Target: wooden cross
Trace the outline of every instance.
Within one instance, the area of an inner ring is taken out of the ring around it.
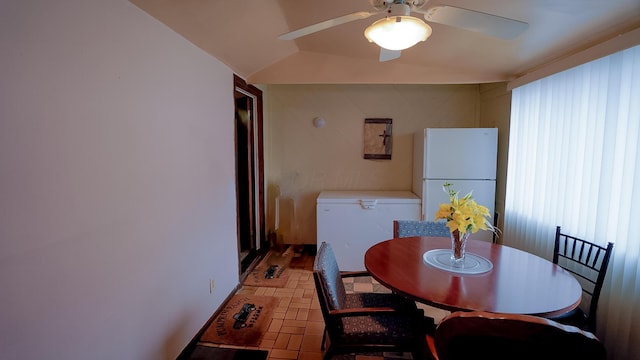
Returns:
[[[383,145],[386,145],[386,139],[392,135],[387,134],[386,129],[385,129],[383,133],[377,136],[384,138],[383,139]]]

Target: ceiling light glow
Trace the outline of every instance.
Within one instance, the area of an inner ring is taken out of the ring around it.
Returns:
[[[395,16],[388,17],[378,20],[365,29],[364,35],[370,42],[374,42],[381,47],[390,50],[403,50],[411,47],[421,41],[425,41],[432,33],[431,27],[421,20],[411,16]]]

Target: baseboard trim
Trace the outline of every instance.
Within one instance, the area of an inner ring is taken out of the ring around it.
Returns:
[[[216,310],[213,314],[200,329],[178,356],[175,360],[187,360],[191,355],[195,349],[198,344],[199,339],[201,338],[203,334],[209,327],[213,321],[225,307],[227,304],[240,288],[242,283],[239,283],[228,295],[220,306]]]

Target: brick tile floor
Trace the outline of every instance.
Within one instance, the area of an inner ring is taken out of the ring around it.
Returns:
[[[290,276],[286,286],[282,288],[242,286],[237,293],[279,297],[279,302],[274,312],[268,329],[261,342],[259,349],[270,351],[268,360],[318,360],[322,359],[321,345],[324,325],[320,308],[316,294],[312,271],[314,256],[303,253],[295,253],[289,268]],[[346,278],[345,287],[347,291],[384,292],[389,292],[389,290],[371,278]],[[384,356],[354,355],[334,356],[333,360],[372,360],[395,359],[412,359],[410,354],[385,353]],[[448,314],[448,312],[424,305],[418,304],[426,313],[437,321]],[[200,345],[213,346],[207,343],[198,343]],[[219,345],[227,348],[233,346]]]

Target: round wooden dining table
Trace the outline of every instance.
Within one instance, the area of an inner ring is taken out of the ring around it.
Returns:
[[[549,261],[538,256],[507,246],[469,239],[466,248],[468,258],[470,254],[489,263],[489,270],[475,274],[466,274],[432,265],[424,255],[428,252],[451,250],[451,239],[443,237],[408,237],[391,239],[375,244],[366,251],[364,258],[365,267],[374,279],[395,292],[417,301],[436,307],[451,311],[485,311],[499,313],[522,314],[534,315],[549,318],[563,314],[577,307],[581,300],[582,292],[581,286],[573,275]]]

